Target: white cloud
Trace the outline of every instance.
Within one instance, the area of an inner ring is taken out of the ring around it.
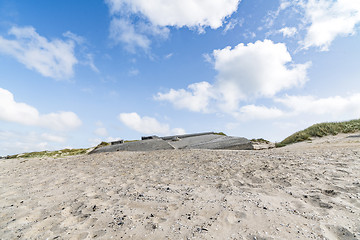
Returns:
[[[273,26],[275,21],[278,17],[282,11],[283,11],[289,7],[291,6],[291,5],[290,1],[286,0],[281,0],[280,3],[280,5],[276,11],[269,11],[265,19],[265,26],[269,28]]]
[[[72,77],[74,73],[73,66],[78,63],[78,61],[74,54],[74,49],[75,45],[74,40],[63,41],[58,39],[50,40],[50,41],[37,33],[33,27],[12,27],[9,32],[9,35],[13,35],[14,39],[6,39],[0,35],[0,53],[6,54],[12,56],[29,69],[37,71],[44,76],[59,79]]]
[[[68,38],[72,40],[78,44],[80,45],[85,43],[86,41],[87,40],[83,37],[77,35],[69,31],[68,31],[64,33],[63,32],[63,36]]]
[[[53,142],[64,143],[66,140],[66,138],[61,136],[59,136],[52,134],[46,133],[44,133],[40,136],[45,140]]]
[[[285,27],[281,29],[278,32],[283,34],[284,37],[292,37],[297,33],[297,29],[294,27]]]
[[[347,36],[352,35],[356,32],[356,27],[360,22],[360,1],[356,0],[309,0],[305,3],[302,1],[300,5],[304,8],[306,20],[310,25],[307,30],[306,37],[301,43],[305,49],[312,47],[318,47],[323,51],[327,51],[333,40],[338,36]]]
[[[17,154],[27,152],[41,151],[48,150],[53,150],[60,149],[64,147],[62,144],[66,142],[66,138],[62,136],[58,136],[53,134],[47,133],[28,132],[2,131],[0,129],[0,156],[3,155]]]
[[[205,53],[202,55],[206,63],[207,62],[211,64],[214,64],[214,61],[211,55],[207,53]]]
[[[216,85],[221,93],[226,105],[232,109],[236,109],[238,104],[239,100],[252,96],[259,97],[271,97],[282,90],[302,86],[307,80],[307,69],[311,63],[301,64],[293,64],[291,56],[287,49],[285,44],[281,43],[274,44],[270,39],[253,43],[249,43],[248,45],[240,44],[233,48],[229,47],[219,50],[214,50],[215,68],[218,72],[217,81]]]
[[[281,117],[282,117],[286,114],[283,111],[277,108],[273,107],[274,108],[269,108],[265,106],[247,105],[240,108],[239,112],[234,113],[234,117],[240,120],[245,121],[254,120],[273,119]]]
[[[134,113],[123,113],[119,114],[118,119],[124,124],[128,127],[138,132],[145,134],[154,134],[163,135],[176,134],[180,133],[182,134],[186,132],[182,129],[178,128],[170,129],[169,125],[158,122],[155,118],[145,116],[143,117],[139,116],[137,113],[133,112]]]
[[[109,136],[104,139],[104,137],[100,138],[92,138],[88,139],[89,145],[92,147],[96,146],[102,142],[104,141],[107,142],[112,142],[117,141],[123,139],[118,137],[113,137]]]
[[[233,29],[238,25],[242,26],[242,25],[244,21],[244,19],[238,20],[240,19],[231,19],[226,25],[223,31],[223,33],[225,33]]]
[[[133,52],[135,52],[136,48],[140,48],[146,50],[148,50],[151,42],[149,38],[145,35],[136,31],[134,26],[130,21],[123,19],[113,18],[110,25],[110,38],[114,40],[117,44],[121,42],[125,44],[128,51]]]
[[[210,83],[206,82],[198,82],[200,83],[195,83],[188,86],[188,90],[181,89],[177,90],[172,89],[167,93],[158,93],[155,97],[156,100],[163,101],[169,101],[174,104],[175,107],[181,109],[188,109],[195,112],[209,112],[208,106],[209,106],[210,99],[216,97],[212,91],[213,87]]]
[[[77,128],[82,125],[81,121],[75,113],[71,112],[67,112],[59,111],[61,112],[47,114],[39,116],[38,123],[39,126],[45,127],[59,131],[64,131]]]
[[[228,47],[213,51],[213,61],[215,70],[218,72],[215,83],[211,84],[207,82],[196,83],[188,86],[189,90],[182,89],[178,90],[171,89],[168,93],[158,93],[155,99],[168,101],[174,104],[175,107],[188,109],[192,111],[205,112],[209,112],[209,104],[212,100],[216,104],[211,104],[212,109],[217,107],[220,111],[232,113],[238,111],[238,106],[240,101],[244,101],[250,98],[268,97],[272,97],[283,90],[295,87],[301,87],[307,80],[307,70],[310,66],[310,62],[303,64],[294,64],[285,44],[281,43],[276,44],[269,40],[265,40],[245,45],[241,43],[234,48]]]
[[[40,138],[39,135],[33,132],[25,134],[23,133],[19,133],[7,131],[0,131],[0,155],[4,155],[17,154],[26,152],[41,151],[46,150],[48,143]]]
[[[91,147],[95,147],[96,146],[102,142],[102,139],[98,138],[89,138],[88,141]]]
[[[88,53],[86,54],[85,55],[85,60],[83,64],[88,65],[94,72],[99,73],[100,73],[99,69],[96,66],[94,62],[94,58],[93,54]]]
[[[122,140],[121,138],[117,137],[107,137],[106,140],[108,142],[112,142]]]
[[[128,51],[134,52],[139,48],[148,52],[152,41],[150,37],[159,37],[163,39],[167,39],[170,32],[169,27],[177,27],[175,28],[187,27],[191,29],[196,29],[200,32],[204,32],[204,28],[209,27],[216,29],[221,27],[225,18],[233,14],[237,9],[240,0],[204,0],[200,1],[194,0],[174,0],[170,1],[162,0],[154,0],[150,2],[146,0],[106,0],[105,2],[108,4],[112,18],[110,26],[110,38],[116,43],[123,43]],[[130,20],[135,18],[137,21]]]
[[[94,132],[94,134],[98,136],[99,137],[105,137],[112,138],[107,136],[109,135],[107,130],[104,126],[103,122],[99,121],[98,121],[95,123],[97,127]]]
[[[108,135],[107,129],[103,127],[100,127],[98,128],[94,131],[95,135],[99,136],[104,137]]]
[[[360,114],[360,94],[355,94],[350,96],[344,97],[339,96],[324,98],[317,98],[313,96],[287,96],[283,98],[276,98],[275,101],[281,103],[290,109],[290,115],[297,115],[303,114],[318,115],[329,116],[335,119],[344,119],[359,118]]]
[[[287,96],[280,98],[275,98],[273,102],[279,103],[287,109],[280,109],[277,107],[271,107],[271,108],[264,106],[248,105],[241,107],[238,112],[233,113],[233,115],[236,119],[244,121],[254,120],[275,119],[288,119],[297,118],[300,116],[308,122],[329,121],[335,121],[353,119],[360,117],[360,93],[344,97],[342,96],[336,96],[324,98],[319,98],[312,96]]]
[[[293,119],[302,116],[302,119],[306,119],[305,123],[324,121],[335,121],[353,119],[360,117],[360,93],[346,96],[347,97],[338,96],[323,98],[319,98],[312,96],[287,96],[280,98],[275,98],[273,102],[279,103],[287,109],[280,109],[277,107],[271,107],[271,108],[264,106],[248,105],[241,107],[238,112],[234,112],[233,115],[236,119],[243,121],[255,120],[278,119]]]
[[[215,1],[211,0],[204,0],[200,1],[196,0],[174,0],[170,1],[162,0],[154,0],[150,2],[147,0],[106,0],[110,8],[110,12],[113,14],[123,13],[125,11],[142,15],[154,25],[165,27],[166,26],[183,27],[196,28],[201,29],[208,26],[214,29],[221,27],[224,19],[236,11],[240,0],[219,0]]]
[[[178,135],[182,135],[186,133],[186,131],[184,129],[180,128],[175,128],[171,130],[171,134]]]
[[[24,125],[45,127],[51,129],[60,131],[73,129],[79,127],[82,123],[76,114],[72,112],[61,112],[45,114],[39,114],[37,109],[25,103],[19,103],[15,101],[12,93],[4,89],[0,88],[0,120],[19,123]]]
[[[242,34],[244,38],[248,39],[253,38],[257,37],[256,36],[256,33],[254,32],[248,32],[250,31],[247,32]]]
[[[164,59],[170,59],[173,55],[173,53],[170,53],[166,55],[165,54]]]

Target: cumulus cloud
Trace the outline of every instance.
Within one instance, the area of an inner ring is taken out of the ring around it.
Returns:
[[[151,43],[151,37],[159,37],[165,39],[168,37],[170,31],[168,27],[187,27],[191,29],[196,29],[200,32],[204,32],[204,28],[209,27],[216,29],[221,27],[225,18],[231,15],[236,11],[240,0],[220,0],[216,1],[208,0],[201,1],[193,0],[173,0],[171,1],[157,0],[150,2],[146,0],[105,0],[109,7],[112,18],[110,26],[110,37],[116,43],[123,43],[130,52],[134,52],[138,48],[148,51]]]
[[[311,63],[301,64],[296,64],[292,63],[292,59],[290,54],[287,50],[286,45],[282,43],[274,43],[270,40],[263,41],[259,41],[245,45],[241,43],[234,48],[229,47],[219,50],[214,50],[213,54],[215,61],[214,69],[218,71],[217,81],[216,85],[222,94],[222,98],[230,109],[236,109],[238,104],[239,100],[252,96],[257,97],[271,97],[282,90],[302,86],[307,80],[307,70]]]
[[[0,37],[0,53],[6,54],[12,56],[29,69],[37,71],[44,76],[59,79],[72,77],[74,73],[73,66],[78,63],[78,61],[74,54],[75,41],[71,39],[65,41],[58,39],[49,40],[44,37],[39,35],[33,27],[12,27],[7,34],[13,36],[13,39],[7,39],[1,36]]]
[[[168,101],[173,103],[176,108],[183,109],[188,109],[195,112],[208,112],[209,110],[208,108],[210,100],[215,97],[213,91],[213,87],[210,83],[206,82],[198,82],[200,83],[195,83],[188,86],[189,91],[184,89],[176,90],[172,89],[167,93],[158,93],[155,97],[156,100],[163,101]]]
[[[176,90],[172,89],[167,93],[158,93],[155,99],[168,101],[172,103],[178,108],[186,108],[192,111],[203,112],[209,111],[209,102],[214,101],[218,110],[225,112],[235,112],[238,110],[240,101],[244,101],[250,98],[272,97],[281,91],[290,88],[302,86],[307,80],[307,70],[311,63],[299,64],[294,64],[285,44],[281,43],[275,43],[269,40],[265,40],[245,45],[241,43],[234,48],[228,47],[213,51],[213,61],[214,67],[218,74],[214,85],[207,82],[196,83],[188,86],[189,91],[184,89]],[[210,105],[214,108],[214,104]]]
[[[67,112],[59,111],[61,112],[47,114],[39,115],[37,125],[51,129],[57,130],[60,131],[64,131],[77,128],[78,127],[82,125],[82,123],[78,116],[75,113],[71,112]]]
[[[61,112],[45,114],[40,114],[36,108],[25,103],[20,103],[16,102],[12,93],[7,90],[0,88],[0,120],[17,123],[25,125],[34,126],[39,126],[55,130],[61,131],[73,129],[79,127],[82,123],[76,114],[72,112]]]
[[[323,51],[327,51],[333,40],[338,36],[347,36],[352,35],[356,32],[356,27],[360,22],[360,2],[355,0],[309,0],[306,2],[300,2],[300,5],[304,8],[306,20],[309,24],[305,38],[301,43],[305,49],[312,47],[318,47]]]
[[[125,11],[137,14],[140,14],[151,22],[152,24],[165,27],[166,26],[197,28],[209,27],[216,29],[222,26],[224,19],[236,11],[240,0],[220,0],[216,1],[210,0],[205,0],[201,1],[195,0],[174,0],[170,1],[162,0],[154,0],[150,2],[146,0],[106,0],[110,8],[110,12],[114,14]]]
[[[156,134],[160,135],[179,134],[184,134],[185,132],[183,129],[179,128],[170,129],[169,125],[158,122],[159,121],[154,118],[145,116],[143,117],[139,116],[137,113],[133,112],[134,113],[123,113],[119,114],[118,119],[124,124],[128,127],[138,132],[145,134]]]

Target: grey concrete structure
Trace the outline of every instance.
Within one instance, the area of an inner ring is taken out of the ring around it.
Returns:
[[[112,145],[116,145],[125,143],[124,142],[124,140],[117,140],[119,141],[114,141],[110,143]]]
[[[178,138],[181,140],[175,141],[171,141],[170,144],[174,146],[177,149],[191,148],[191,146],[192,146],[209,142],[216,139],[223,137],[223,136],[213,134],[210,134],[206,135],[199,135],[183,138]]]
[[[148,151],[159,150],[182,149],[216,149],[239,150],[250,150],[254,149],[253,145],[248,139],[240,137],[235,137],[219,135],[212,132],[205,133],[187,134],[181,135],[169,136],[158,138],[160,137],[154,136],[142,137],[143,140],[108,146],[96,149],[91,152],[92,153],[104,152],[127,151]]]
[[[209,141],[205,141],[192,144],[185,147],[183,148],[188,149],[214,149],[235,150],[252,150],[254,149],[252,144],[248,139],[239,137],[221,136],[217,137],[219,138],[215,138]]]
[[[171,140],[175,138],[176,137],[180,139],[188,138],[193,137],[195,137],[207,135],[213,135],[216,133],[212,132],[203,132],[205,133],[201,133],[187,134],[179,135],[169,136],[161,137],[161,139],[166,140]]]
[[[141,140],[148,140],[155,139],[159,139],[161,138],[155,135],[151,135],[153,136],[145,136],[141,137]]]
[[[149,140],[146,140],[130,142],[117,145],[112,145],[103,147],[96,149],[94,149],[91,153],[107,152],[126,151],[146,151],[163,150],[174,149],[174,147],[172,146],[167,142],[161,139],[153,139]]]

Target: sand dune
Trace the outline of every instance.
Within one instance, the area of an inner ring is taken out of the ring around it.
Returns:
[[[201,150],[169,150],[149,152],[119,152],[77,156],[65,158],[21,159],[0,160],[0,239],[7,239],[347,239],[360,239],[360,137],[349,138],[345,135],[339,135],[277,149],[253,151]]]

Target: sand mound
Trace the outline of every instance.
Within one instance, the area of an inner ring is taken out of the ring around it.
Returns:
[[[349,138],[340,136],[337,140],[328,140],[317,142],[295,144],[284,148],[259,151],[199,150],[169,150],[149,152],[124,152],[102,153],[55,159],[51,158],[35,159],[6,159],[0,161],[0,239],[184,239],[360,239],[360,139],[355,137]]]

